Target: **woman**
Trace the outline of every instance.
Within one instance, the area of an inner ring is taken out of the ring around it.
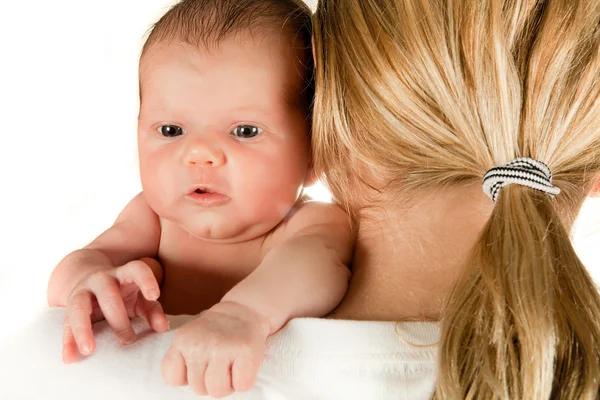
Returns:
[[[349,293],[329,319],[296,319],[271,339],[257,387],[248,393],[235,393],[231,399],[387,399],[407,398],[592,399],[600,395],[600,299],[596,288],[574,251],[567,233],[586,195],[592,193],[600,175],[600,1],[532,1],[321,0],[316,16],[315,45],[318,74],[314,137],[316,163],[336,197],[354,217],[358,241]],[[20,367],[36,377],[26,390],[77,398],[189,398],[193,393],[167,388],[160,381],[159,364],[174,332],[149,336],[125,350],[126,358],[110,352],[123,353],[104,326],[99,325],[98,353],[73,370],[61,365],[59,346],[46,350],[60,333],[60,314],[46,315],[44,341],[36,343],[39,333],[20,339],[35,356],[19,359]],[[40,374],[54,372],[51,379]]]
[[[318,74],[315,131],[317,164],[335,194],[356,217],[360,237],[350,290],[334,317],[349,319],[408,320],[441,320],[436,398],[597,398],[600,394],[600,298],[596,288],[574,251],[567,234],[582,203],[600,174],[600,1],[501,1],[347,0],[341,5],[333,0],[323,0],[319,4],[315,29]]]

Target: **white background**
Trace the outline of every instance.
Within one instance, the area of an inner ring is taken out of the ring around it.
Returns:
[[[137,87],[137,62],[144,35],[151,24],[172,4],[172,0],[104,0],[99,2],[75,0],[0,0],[0,213],[0,305],[3,314],[0,340],[45,304],[45,286],[52,268],[67,253],[86,244],[111,224],[120,210],[139,190],[136,149]],[[575,236],[578,251],[596,278],[600,278],[597,243],[600,238],[600,201],[591,199],[584,207]]]

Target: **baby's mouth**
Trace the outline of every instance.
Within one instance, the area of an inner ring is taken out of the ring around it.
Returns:
[[[209,186],[195,186],[197,187],[193,188],[194,192],[192,193],[201,194],[214,194],[218,193]]]
[[[218,192],[212,188],[199,186],[201,187],[192,188],[193,191],[188,194],[188,198],[203,207],[214,207],[222,205],[226,203],[231,200],[228,196]]]

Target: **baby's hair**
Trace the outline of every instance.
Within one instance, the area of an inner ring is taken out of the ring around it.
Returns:
[[[311,42],[312,32],[311,9],[301,0],[183,0],[177,3],[152,26],[142,50],[141,59],[156,45],[176,43],[184,43],[202,50],[214,50],[224,41],[231,38],[241,39],[259,40],[261,35],[280,35],[284,40],[289,39],[290,46],[294,46],[304,54],[299,62],[303,70],[299,72],[304,81],[304,88],[299,88],[301,93],[299,101],[302,108],[309,113],[314,95],[313,72],[314,67]]]
[[[597,399],[600,395],[600,296],[597,288],[568,239],[575,215],[600,175],[600,0],[320,0],[315,19],[316,91],[313,137],[315,167],[340,202],[351,212],[352,205],[368,203],[357,195],[373,181],[370,170],[387,179],[389,199],[398,193],[411,198],[443,188],[481,185],[486,171],[524,156],[546,163],[553,174],[553,182],[562,192],[554,199],[540,191],[517,185],[504,187],[488,221],[475,245],[443,312],[435,399]]]

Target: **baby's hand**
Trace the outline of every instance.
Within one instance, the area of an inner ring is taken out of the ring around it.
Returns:
[[[104,318],[123,344],[128,344],[136,341],[136,335],[131,325],[130,318],[143,317],[154,331],[161,332],[168,330],[168,322],[160,304],[157,300],[160,294],[159,286],[149,266],[141,260],[136,260],[117,268],[95,271],[81,280],[72,291],[66,306],[63,334],[63,347],[62,354],[64,363],[71,363],[78,360],[78,353],[89,355],[93,353],[95,348],[95,342],[91,324]]]
[[[254,386],[257,374],[264,357],[265,343],[270,331],[269,323],[265,318],[247,307],[233,302],[221,302],[199,315],[199,317],[179,329],[162,362],[162,376],[169,385],[176,386],[190,385],[196,393],[203,396],[224,397],[236,391],[248,391]]]

